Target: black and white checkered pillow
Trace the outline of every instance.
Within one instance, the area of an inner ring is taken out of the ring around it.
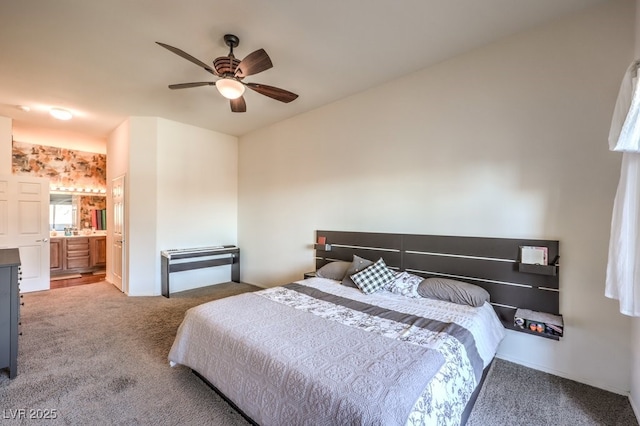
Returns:
[[[351,275],[351,278],[364,294],[370,294],[382,289],[384,286],[395,278],[395,273],[387,267],[383,259],[381,257],[377,262],[363,270],[355,274]]]

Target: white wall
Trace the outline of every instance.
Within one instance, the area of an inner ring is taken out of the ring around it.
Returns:
[[[237,175],[238,159],[237,138],[219,133],[155,117],[131,117],[110,135],[108,151],[108,181],[125,173],[126,207],[125,237],[126,245],[128,294],[133,296],[146,295],[159,295],[161,290],[160,251],[166,249],[196,247],[237,243]],[[217,283],[229,281],[230,271],[227,266],[186,272],[171,275],[171,291],[175,292]]]
[[[159,118],[157,154],[157,250],[237,244],[238,144],[236,137]],[[227,282],[230,278],[230,265],[171,274],[171,292],[190,289],[213,283]]]
[[[87,152],[106,154],[107,139],[101,138],[79,133],[56,129],[28,127],[14,125],[13,130],[14,139],[17,141],[40,145],[51,146]]]
[[[498,356],[623,394],[630,390],[630,321],[617,313],[617,303],[604,298],[604,280],[611,210],[621,160],[607,151],[607,133],[621,76],[633,56],[633,0],[613,1],[542,28],[511,37],[398,80],[244,136],[240,138],[239,201],[239,245],[243,253],[243,281],[270,286],[302,278],[302,272],[315,268],[311,247],[316,229],[498,237],[559,238],[562,257],[561,276],[561,311],[565,318],[566,336],[559,342],[509,331]]]
[[[125,220],[126,244],[128,271],[128,294],[133,296],[150,295],[160,295],[159,277],[160,255],[157,245],[157,176],[158,170],[157,161],[158,119],[154,117],[130,117],[129,166],[128,172],[125,180],[126,194],[125,198],[128,212]]]
[[[113,130],[107,139],[107,212],[113,212],[112,187],[112,181],[116,178],[127,174],[129,165],[130,122],[127,120]],[[107,253],[106,280],[113,283],[113,274],[114,260],[112,252],[114,223],[112,214],[107,214]],[[125,261],[122,272],[124,290],[127,291],[126,285],[126,281],[128,274],[127,270],[128,266]],[[128,180],[125,176],[125,196],[129,195],[128,184]],[[125,218],[129,215],[128,203],[125,203]]]

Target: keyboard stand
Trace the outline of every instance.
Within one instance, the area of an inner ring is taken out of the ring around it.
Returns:
[[[217,247],[168,250],[161,252],[161,294],[168,299],[170,296],[170,273],[226,265],[231,265],[231,281],[240,283],[240,255],[238,247],[231,245],[226,245]],[[197,259],[192,261],[186,261],[178,263],[171,263],[176,260],[183,260],[185,259]],[[211,259],[197,260],[200,257],[222,256]]]

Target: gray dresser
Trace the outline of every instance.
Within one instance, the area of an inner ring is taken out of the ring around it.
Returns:
[[[0,369],[8,369],[9,378],[14,378],[17,373],[18,331],[20,312],[20,296],[19,292],[20,268],[20,263],[19,250],[17,249],[0,249]]]

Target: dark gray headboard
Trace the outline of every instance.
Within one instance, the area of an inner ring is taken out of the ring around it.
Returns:
[[[402,234],[357,232],[325,231],[318,230],[316,234],[316,242],[319,237],[325,237],[328,251],[321,245],[316,245],[316,269],[333,260],[351,261],[354,254],[374,261],[382,257],[387,265],[401,271],[406,271],[425,277],[439,276],[452,278],[481,286],[489,292],[492,304],[505,327],[512,329],[515,309],[522,308],[559,315],[559,242],[554,240],[540,240]],[[548,248],[549,266],[525,265],[520,263],[520,246],[543,246]]]

